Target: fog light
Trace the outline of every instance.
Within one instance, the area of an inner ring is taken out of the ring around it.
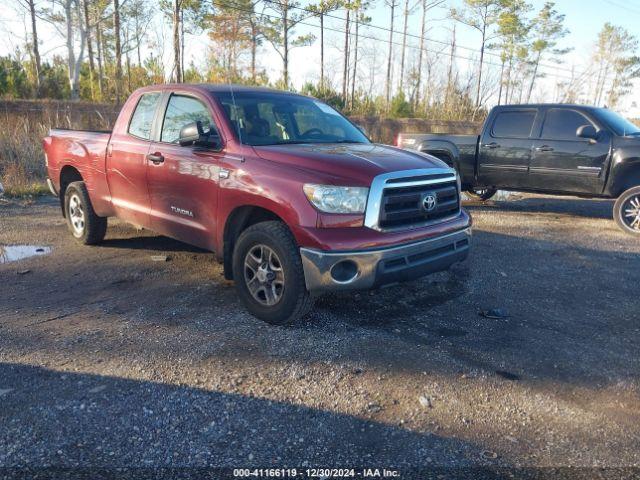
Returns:
[[[356,279],[358,272],[358,266],[354,261],[350,260],[343,260],[333,265],[330,271],[333,280],[338,283],[349,283]]]

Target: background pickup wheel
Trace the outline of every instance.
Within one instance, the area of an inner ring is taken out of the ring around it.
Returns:
[[[640,236],[640,185],[627,190],[621,194],[614,204],[613,215],[616,222],[621,229],[627,233],[638,236]]]
[[[276,221],[265,221],[251,226],[241,233],[236,243],[233,255],[233,275],[238,293],[242,302],[253,315],[266,322],[279,325],[291,325],[305,316],[312,307],[313,301],[306,287],[299,250],[291,233],[283,223]]]
[[[85,184],[81,181],[69,183],[64,193],[64,204],[66,220],[70,231],[75,239],[82,244],[89,245],[100,243],[105,237],[107,226],[107,218],[97,216],[93,210]]]
[[[491,198],[496,194],[497,190],[496,188],[479,188],[477,189],[470,189],[465,192],[468,196],[472,198],[472,199],[485,201]]]

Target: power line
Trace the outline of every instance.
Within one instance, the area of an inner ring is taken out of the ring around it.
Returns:
[[[640,15],[640,11],[632,8],[628,6],[619,4],[618,3],[613,1],[614,0],[603,0],[607,3],[611,5],[631,13],[638,15]]]
[[[405,32],[374,24],[362,22],[357,20],[353,20],[349,22],[365,27],[371,28],[394,34],[405,35]],[[308,7],[287,6],[290,9],[295,9],[304,11],[314,16],[318,16],[319,15]],[[562,67],[556,65],[552,65],[540,63],[539,66],[570,72],[572,71],[570,68]],[[501,53],[494,53],[491,48],[485,46],[485,55],[501,58]],[[446,41],[435,39],[431,39],[425,37],[423,41],[441,44],[447,46],[450,44]],[[334,19],[339,21],[346,22],[344,18],[326,13],[328,14],[323,14],[324,17]],[[473,52],[478,51],[475,48],[457,44],[455,47]],[[281,6],[285,5],[275,0],[261,0],[266,3],[275,4]],[[422,36],[407,32],[407,37],[411,37],[420,40]]]
[[[556,72],[551,74],[555,77],[573,81],[592,74],[592,72],[586,71],[577,74],[573,69],[568,69],[572,74],[571,76],[560,74]],[[251,9],[246,9],[214,0],[212,0],[212,4],[229,9],[246,13],[253,13]],[[388,45],[389,43],[402,48],[403,44],[396,41],[389,42],[389,40],[365,35],[360,33],[359,37],[365,39],[382,42]],[[441,54],[441,52],[432,50],[428,48],[422,48],[418,45],[407,43],[406,47],[416,50],[421,50],[425,52],[432,53]],[[472,62],[476,60],[470,57],[466,57],[459,54],[452,54],[457,59]],[[295,24],[316,28],[321,28],[316,24],[308,23],[304,21],[300,21]],[[345,32],[336,28],[325,26],[323,30],[341,33]],[[495,63],[485,60],[483,64],[502,68],[502,64]],[[263,13],[262,15],[268,18],[281,20],[281,16],[271,15]],[[541,64],[539,66],[545,68],[551,68],[558,69],[554,66],[548,66]],[[365,23],[360,25],[368,26]],[[385,30],[389,32],[390,28]],[[270,2],[273,0],[265,0]],[[610,81],[610,78],[605,79]],[[445,43],[446,46],[450,45]],[[547,72],[541,72],[546,74]]]

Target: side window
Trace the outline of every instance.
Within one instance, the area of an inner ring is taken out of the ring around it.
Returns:
[[[169,143],[178,143],[180,131],[184,126],[197,121],[201,121],[205,132],[209,132],[209,136],[219,136],[207,107],[201,101],[189,96],[176,95],[172,95],[169,101],[164,118],[161,135],[161,141]]]
[[[151,136],[151,132],[154,115],[160,96],[160,92],[155,92],[151,93],[147,93],[142,95],[132,115],[129,126],[128,131],[130,134],[140,138],[149,140]]]
[[[499,113],[494,121],[492,128],[492,136],[499,138],[529,138],[537,111],[535,110],[517,110],[511,111],[507,110]]]
[[[585,116],[574,110],[555,108],[547,111],[544,122],[542,132],[542,139],[570,140],[579,140],[575,133],[580,126],[587,125],[593,125]]]

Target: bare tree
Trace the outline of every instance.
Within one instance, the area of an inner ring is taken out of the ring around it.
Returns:
[[[301,22],[313,15],[313,12],[305,10],[295,14],[295,10],[299,9],[299,3],[292,0],[280,0],[269,3],[269,7],[277,14],[277,18],[269,20],[269,26],[265,31],[265,37],[271,44],[283,61],[282,82],[284,88],[289,88],[289,55],[292,48],[309,45],[314,41],[315,35],[309,34],[295,37],[294,29]]]
[[[331,12],[337,10],[341,4],[339,0],[320,0],[319,3],[311,5],[307,8],[319,18],[320,28],[320,82],[321,88],[324,84],[325,80],[324,66],[325,62],[324,41],[324,17]]]
[[[39,49],[39,45],[37,25],[37,17],[35,0],[19,0],[19,4],[29,12],[31,27],[31,49],[34,61],[36,89],[36,96],[39,96],[40,92],[42,77],[42,72],[41,59]]]
[[[476,107],[480,107],[480,98],[485,49],[487,42],[496,37],[496,33],[492,31],[498,19],[502,5],[502,0],[464,0],[465,7],[463,10],[451,9],[451,17],[457,21],[466,25],[476,30],[481,34],[480,55],[477,76],[476,101]]]
[[[180,40],[180,32],[181,10],[182,0],[173,0],[172,16],[173,36],[173,57],[174,59],[173,74],[175,82],[180,83],[183,81],[182,74],[181,51]]]
[[[416,70],[416,76],[414,92],[412,95],[413,99],[412,102],[415,109],[419,101],[422,78],[422,72],[423,58],[425,54],[425,45],[427,30],[427,12],[430,10],[443,4],[446,0],[422,0],[422,9],[421,30],[417,65]],[[405,37],[406,35],[406,28],[405,30]]]
[[[533,71],[527,94],[527,102],[529,102],[538,74],[538,69],[542,56],[549,51],[555,55],[563,55],[568,53],[569,49],[556,49],[557,41],[565,36],[569,31],[563,27],[565,16],[557,12],[554,8],[554,2],[546,2],[536,18],[533,20],[532,31],[535,36],[531,49],[534,53],[533,67]]]
[[[359,26],[365,24],[371,23],[371,17],[367,16],[363,11],[370,5],[366,3],[361,4],[356,12],[355,32],[355,36],[353,52],[354,53],[353,66],[353,70],[351,78],[351,90],[350,103],[352,110],[355,102],[355,89],[359,55]]]
[[[121,42],[120,19],[120,4],[119,0],[113,0],[113,19],[115,43],[115,57],[116,61],[115,70],[115,81],[116,103],[120,105],[122,93],[122,51]]]
[[[347,102],[347,92],[348,72],[349,50],[350,17],[351,10],[353,9],[353,4],[350,2],[344,2],[343,6],[344,5],[346,12],[344,34],[344,45],[343,68],[342,91],[342,98],[345,106]]]
[[[86,32],[84,24],[84,17],[81,12],[81,8],[79,0],[53,0],[48,8],[43,9],[42,18],[49,22],[65,40],[65,45],[67,52],[67,69],[71,98],[76,101],[79,97],[79,84],[80,70],[83,60],[86,41]]]
[[[385,88],[385,96],[387,107],[388,109],[390,104],[391,94],[392,66],[393,48],[393,39],[394,21],[395,9],[397,5],[397,0],[385,0],[385,2],[390,8],[390,25],[389,32],[388,49],[387,68]]]

